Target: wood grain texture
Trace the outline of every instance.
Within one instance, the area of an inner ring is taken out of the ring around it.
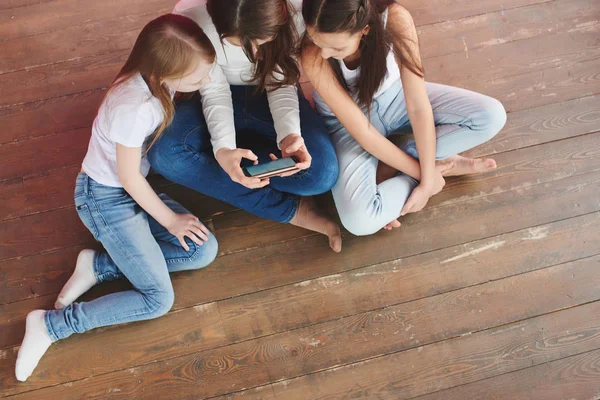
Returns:
[[[503,133],[468,155],[494,154],[500,168],[485,175],[449,179],[443,192],[433,198],[423,212],[403,218],[402,229],[359,238],[345,233],[343,254],[332,253],[324,236],[257,218],[153,175],[153,186],[171,195],[207,222],[221,243],[221,256],[205,270],[172,274],[177,299],[172,311],[161,319],[96,330],[55,344],[29,382],[16,384],[12,370],[28,311],[50,307],[71,272],[79,250],[95,244],[71,207],[74,177],[85,152],[91,124],[105,89],[121,66],[139,30],[149,19],[175,5],[164,0],[87,2],[83,0],[7,0],[0,3],[0,160],[0,397],[16,393],[16,398],[143,398],[300,399],[537,399],[591,399],[600,395],[598,384],[600,340],[599,256],[600,198],[600,115],[599,111],[600,9],[593,0],[492,0],[477,2],[437,0],[404,2],[418,25],[428,79],[481,92],[498,98],[510,113]],[[81,301],[131,287],[127,281],[94,286]],[[325,211],[336,214],[329,195],[317,199]]]
[[[2,87],[0,91],[2,95],[0,102],[0,107],[14,106],[22,104],[94,90],[102,90],[109,87],[128,58],[130,52],[128,48],[127,50],[90,57],[57,64],[51,64],[25,70],[4,74]],[[83,104],[76,107],[82,108]],[[94,107],[95,112],[98,107]]]
[[[320,371],[331,365],[333,359],[338,366],[353,363],[383,354],[394,353],[498,326],[599,299],[597,288],[600,278],[596,272],[600,264],[600,256],[528,273],[397,306],[382,309],[264,338],[159,362],[126,371],[110,374],[112,394],[105,393],[106,376],[93,378],[64,387],[55,387],[41,391],[40,395],[55,398],[125,398],[145,398],[165,386],[177,392],[180,398],[204,398]],[[586,338],[593,342],[600,342],[600,329],[596,320],[594,332]],[[329,394],[331,385],[324,382],[321,388],[313,388],[315,395],[307,398],[322,399],[316,396],[317,390]],[[336,285],[336,277],[320,282],[331,288]],[[139,375],[144,377],[144,387],[132,385]],[[368,376],[377,375],[378,369],[372,367]],[[4,387],[10,387],[11,382],[3,381]],[[73,368],[72,377],[77,376],[77,368]],[[570,328],[576,330],[580,326],[575,324]],[[377,387],[380,383],[376,381],[370,385]],[[485,371],[484,364],[477,366]],[[531,288],[539,288],[533,294]],[[468,351],[462,357],[469,357]]]
[[[298,241],[270,245],[249,254],[236,254],[218,259],[208,276],[182,286],[182,304],[195,304],[250,292],[310,278],[318,271],[325,274],[390,260],[499,234],[510,231],[513,223],[517,229],[533,226],[598,210],[595,174],[598,157],[593,156],[593,143],[599,142],[582,137],[588,147],[583,153],[575,146],[553,146],[554,158],[548,151],[531,148],[520,150],[523,156],[516,157],[503,168],[507,173],[489,174],[490,182],[477,183],[490,188],[472,196],[473,188],[457,185],[456,197],[404,219],[404,229],[390,233],[385,232],[366,238],[358,238],[346,235],[344,252],[338,255],[329,252],[326,239],[319,235],[308,237]],[[58,230],[74,230],[68,223],[81,225],[81,232],[85,232],[72,208],[36,215],[23,220],[0,224],[0,231],[6,239],[17,237],[19,231],[26,231],[36,224],[56,225]],[[19,248],[8,242],[2,248],[13,256],[22,256],[78,244],[82,238],[78,233],[65,237],[44,232],[33,236],[34,247],[25,238]],[[228,243],[227,231],[215,216],[213,221],[217,236],[225,248]],[[460,240],[454,235],[439,235],[440,225],[451,231],[463,232]],[[65,260],[66,269],[70,269],[73,261],[69,258]],[[90,243],[91,237],[84,236],[84,243]],[[239,273],[243,274],[237,279],[228,278]],[[421,232],[417,237],[413,233],[416,228]],[[314,270],[303,267],[312,263]],[[462,224],[468,214],[468,224]],[[260,264],[261,268],[247,267]],[[260,231],[254,235],[260,239]],[[522,174],[527,180],[518,178]],[[249,215],[247,221],[253,221]]]
[[[589,352],[509,373],[484,380],[419,397],[413,399],[418,400],[437,400],[442,398],[446,400],[527,400],[536,399],[553,400],[576,399],[598,399],[600,395],[600,349]]]
[[[499,167],[491,173],[452,180],[442,192],[431,199],[428,205],[428,209],[450,204],[455,202],[476,201],[490,194],[521,189],[533,184],[538,184],[579,174],[598,170],[600,166],[597,160],[600,153],[600,134],[592,134],[566,140],[559,145],[551,143],[511,152],[496,155],[495,158]],[[239,210],[238,212],[215,217],[214,223],[218,233],[218,238],[223,244],[220,248],[221,255],[262,246],[266,243],[289,240],[295,237],[303,237],[308,235],[307,231],[291,226],[265,221]]]
[[[101,2],[91,2],[83,0],[57,0],[47,3],[39,2],[17,8],[3,9],[0,13],[0,40],[8,40],[23,37],[37,35],[59,30],[66,29],[76,26],[105,21],[110,19],[119,18],[125,15],[147,14],[152,12],[157,15],[168,12],[172,9],[175,3],[171,0],[131,0],[124,3],[119,0],[105,0]]]
[[[600,131],[600,111],[598,105],[600,101],[600,95],[585,97],[511,113],[504,129],[490,141],[467,152],[466,156],[477,157],[484,155],[490,155],[536,145],[588,133]]]
[[[520,8],[535,4],[540,4],[549,2],[549,0],[489,0],[482,2],[452,2],[445,0],[431,0],[427,2],[423,2],[418,0],[406,0],[401,3],[410,11],[417,26],[437,23],[452,20],[456,20],[482,14]]]
[[[2,170],[0,170],[0,181],[23,177],[49,170],[80,165],[87,150],[91,133],[88,127],[26,141],[10,143],[0,145],[0,159],[2,159]]]
[[[335,399],[351,394],[353,399],[367,399],[371,398],[397,400],[406,399],[510,372],[598,349],[600,345],[600,326],[597,321],[600,316],[600,303],[590,304],[437,343],[390,355],[381,356],[368,361],[332,369],[314,374],[225,397],[221,399],[284,399],[288,400]]]
[[[29,6],[32,5],[44,3],[49,3],[57,0],[6,0],[0,3],[0,9],[15,9],[19,7]]]
[[[432,25],[428,25],[418,29],[422,58],[427,58],[446,55],[454,53],[464,53],[469,59],[473,50],[490,47],[495,48],[500,44],[534,38],[545,38],[547,43],[551,37],[550,33],[584,30],[599,25],[600,11],[595,3],[589,0],[556,0],[556,1],[508,10],[482,14],[458,20],[451,20]]]
[[[151,19],[150,15],[136,15],[80,26],[76,26],[62,30],[39,35],[0,42],[0,54],[4,54],[0,61],[0,74],[5,74],[9,72],[20,70],[31,67],[63,62],[80,58],[130,49],[143,26]]]
[[[41,137],[91,126],[105,93],[103,90],[77,93],[73,95],[22,105],[17,107],[0,109],[0,124],[3,128],[0,132],[0,144],[31,138]]]

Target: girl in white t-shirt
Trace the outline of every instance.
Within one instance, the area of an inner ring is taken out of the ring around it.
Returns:
[[[164,314],[173,306],[174,294],[168,272],[201,268],[211,263],[217,255],[217,240],[200,221],[177,203],[165,196],[156,194],[145,178],[149,169],[146,152],[171,122],[174,114],[173,96],[175,92],[190,92],[198,90],[207,81],[215,59],[215,51],[208,38],[196,23],[184,16],[167,14],[152,21],[142,30],[127,61],[104,99],[93,125],[90,145],[75,187],[75,205],[81,219],[96,239],[102,243],[106,251],[83,250],[79,255],[74,273],[59,295],[53,311],[34,310],[27,317],[25,336],[18,355],[15,372],[18,380],[26,381],[52,342],[102,326],[155,318]],[[132,283],[134,289],[104,296],[89,302],[73,302],[97,283],[125,278]]]

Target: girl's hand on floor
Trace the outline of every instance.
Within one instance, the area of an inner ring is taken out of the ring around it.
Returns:
[[[242,185],[250,189],[255,189],[265,187],[270,183],[269,179],[262,180],[258,178],[253,178],[245,176],[240,165],[243,158],[253,161],[255,165],[258,164],[258,158],[251,150],[241,149],[233,149],[222,148],[217,151],[216,158],[219,164],[230,177],[232,181]]]
[[[201,246],[204,242],[208,241],[209,230],[202,224],[196,216],[189,214],[178,214],[174,213],[170,222],[165,228],[178,239],[181,245],[186,251],[191,251],[184,238],[187,237],[197,244]]]

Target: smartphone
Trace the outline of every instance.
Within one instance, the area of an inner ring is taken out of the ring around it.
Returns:
[[[296,162],[292,157],[287,157],[261,164],[254,165],[243,168],[244,176],[263,179],[277,175],[287,172],[296,170]]]

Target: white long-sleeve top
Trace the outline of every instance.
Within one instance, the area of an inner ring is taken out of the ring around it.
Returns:
[[[211,141],[214,154],[221,148],[236,149],[236,140],[232,98],[230,85],[252,85],[251,79],[254,69],[254,65],[247,57],[241,47],[233,45],[226,40],[222,42],[204,3],[183,11],[178,11],[178,6],[175,7],[175,12],[193,20],[201,27],[212,43],[216,51],[216,61],[210,74],[211,82],[205,85],[200,89],[203,111],[211,137]],[[287,86],[267,92],[268,101],[273,119],[278,144],[287,136],[292,133],[301,134],[298,95],[296,86]],[[298,29],[303,29],[304,25],[301,19],[301,13],[296,11],[294,17],[295,21],[299,19]]]

